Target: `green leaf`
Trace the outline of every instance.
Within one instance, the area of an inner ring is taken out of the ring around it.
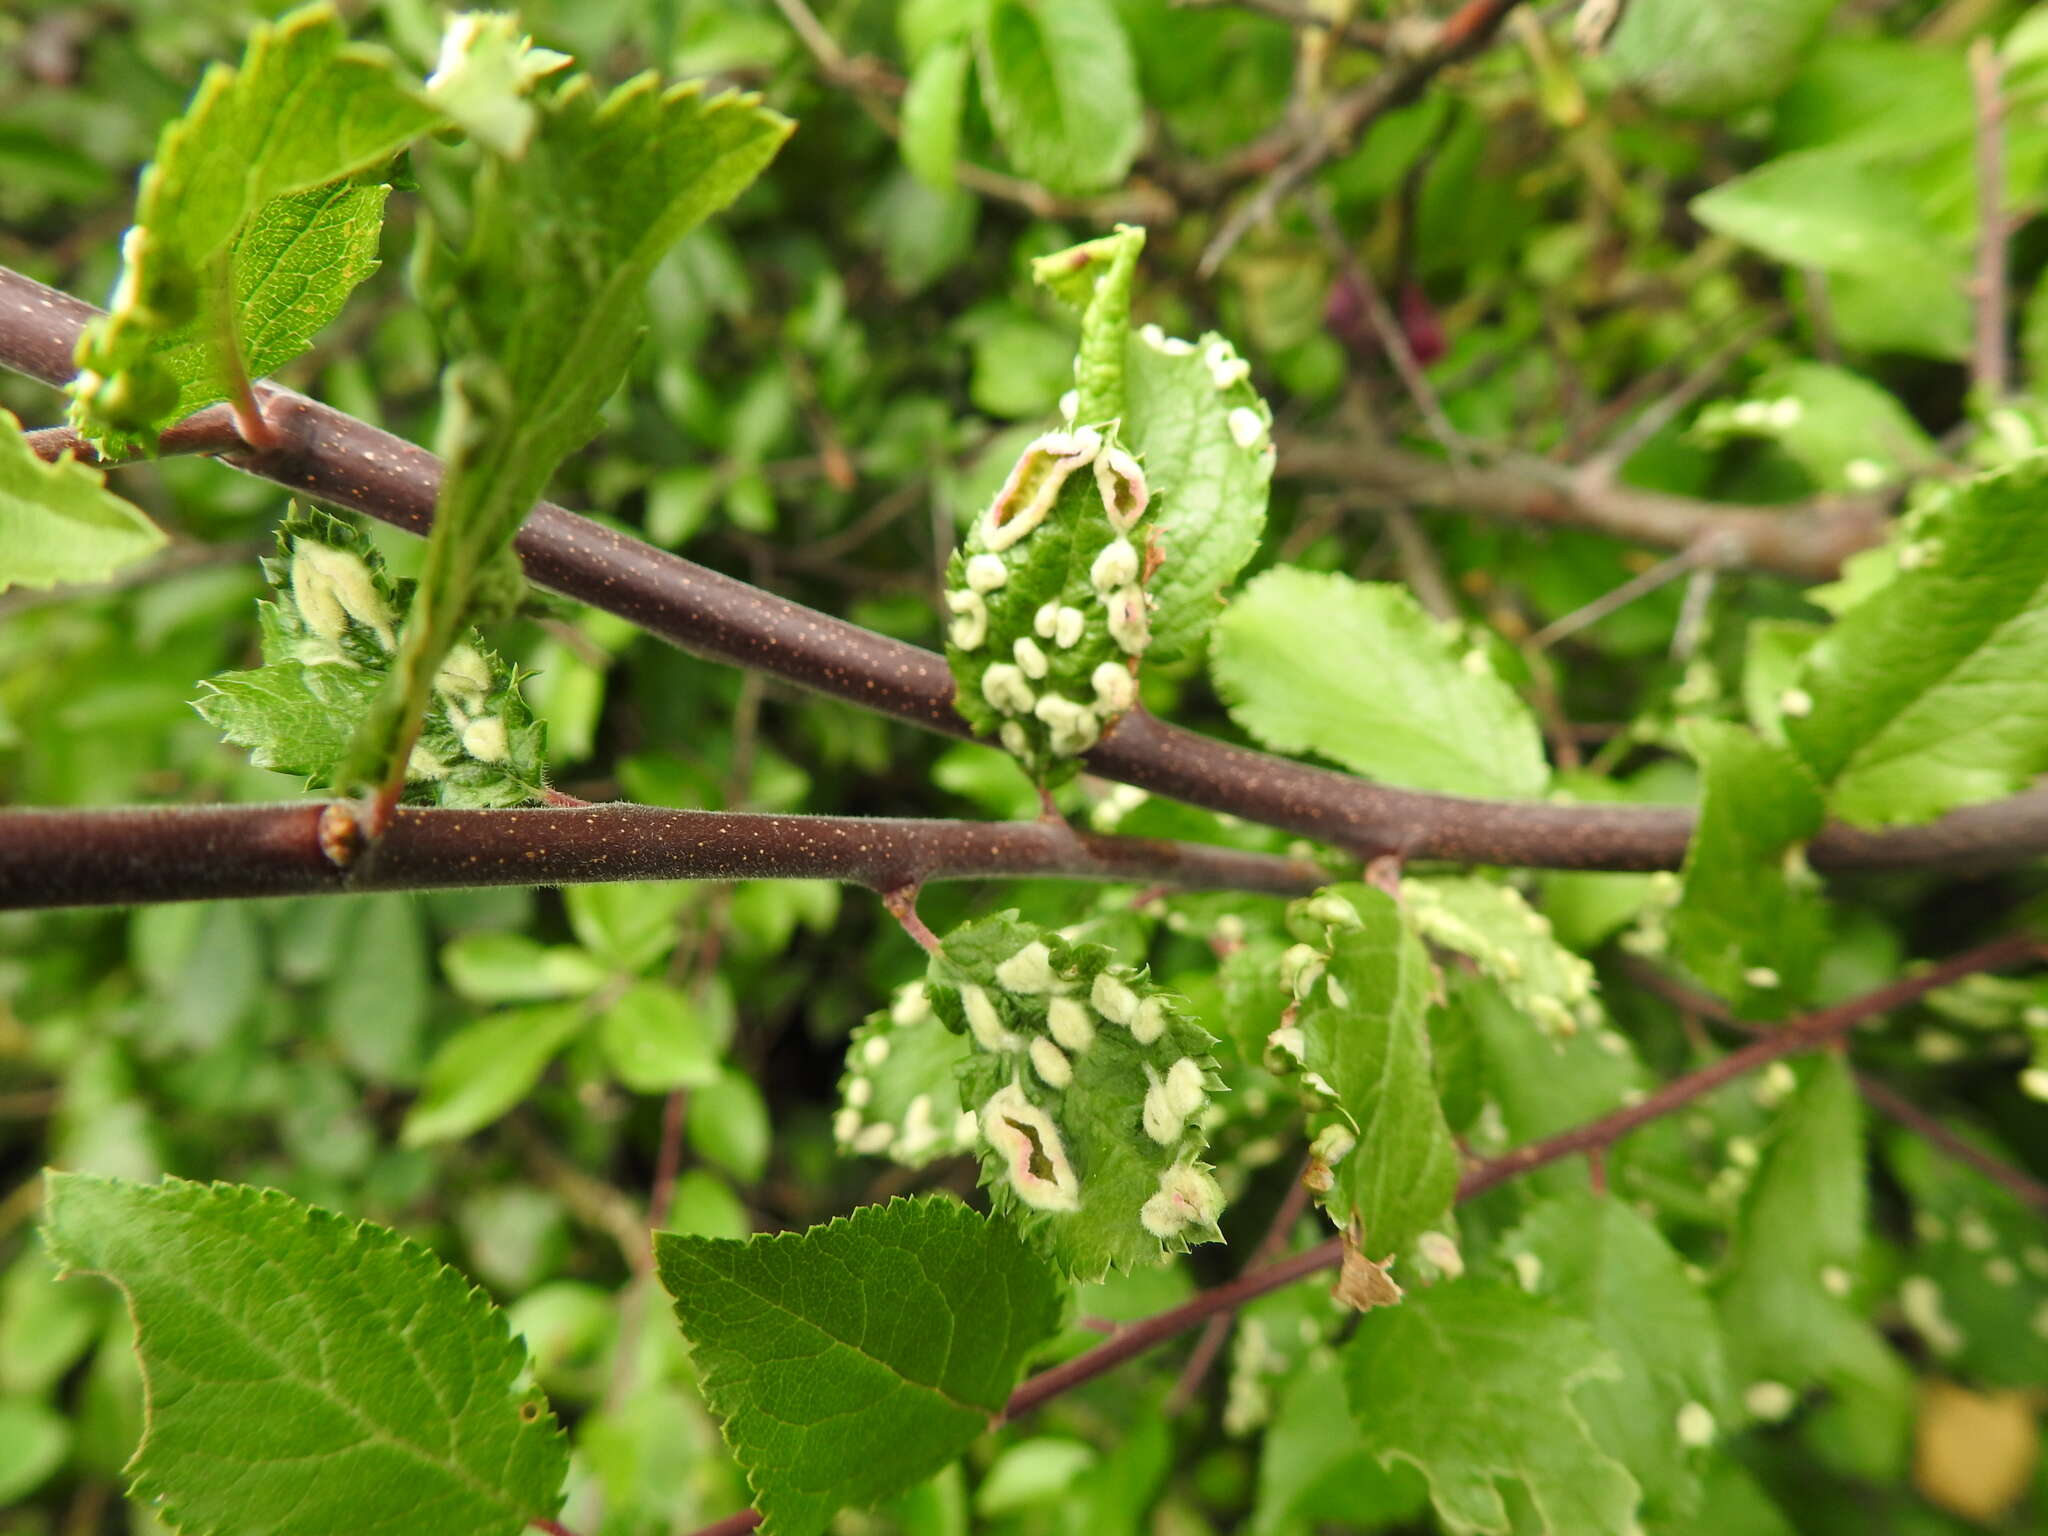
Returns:
[[[1347,1529],[1375,1530],[1384,1526],[1410,1524],[1420,1517],[1428,1495],[1412,1467],[1397,1463],[1384,1468],[1364,1450],[1350,1418],[1340,1364],[1324,1349],[1306,1359],[1286,1377],[1277,1411],[1261,1439],[1256,1501],[1250,1527],[1251,1536],[1274,1536],[1321,1527],[1317,1522],[1342,1522]]]
[[[1590,963],[1555,940],[1550,921],[1512,887],[1479,877],[1405,878],[1401,896],[1423,940],[1465,956],[1548,1036],[1557,1039],[1600,1027],[1605,1021],[1594,993],[1597,978]]]
[[[1511,1524],[1497,1481],[1519,1480],[1534,1514],[1534,1524],[1513,1526],[1554,1536],[1627,1536],[1637,1529],[1638,1486],[1622,1465],[1600,1449],[1575,1401],[1575,1389],[1587,1381],[1617,1379],[1619,1366],[1592,1328],[1500,1282],[1470,1279],[1415,1291],[1401,1306],[1377,1309],[1363,1316],[1343,1359],[1349,1396],[1363,1446],[1384,1464],[1405,1460],[1426,1478],[1438,1517],[1449,1532],[1508,1533]]]
[[[641,981],[628,988],[598,1019],[598,1041],[615,1075],[636,1093],[665,1093],[682,1087],[700,1087],[718,1080],[718,1049],[687,995],[664,981]]]
[[[2037,458],[1946,492],[1914,528],[1895,579],[1849,610],[1808,653],[1800,677],[1806,708],[1784,712],[1785,734],[1811,771],[1828,787],[1831,813],[1861,825],[1925,821],[1957,807],[2010,796],[2048,766],[2048,700],[2038,683],[2048,668],[2048,540],[2039,536],[2044,508],[2048,508],[2048,458]]]
[[[29,447],[17,417],[0,408],[0,592],[15,584],[43,588],[69,583],[101,581],[151,555],[167,542],[166,535],[137,508],[104,489],[104,474],[66,455],[47,464]]]
[[[1213,1039],[1144,973],[1119,966],[1105,945],[1070,942],[1055,932],[1017,921],[1014,912],[965,924],[948,935],[931,963],[928,991],[933,1009],[949,1029],[967,1035],[974,1047],[959,1070],[961,1102],[979,1118],[982,1181],[995,1205],[1066,1270],[1082,1280],[1097,1280],[1109,1269],[1151,1265],[1198,1242],[1217,1241],[1223,1195],[1202,1157],[1207,1139],[1201,1123],[1209,1094],[1222,1087],[1209,1051]]]
[[[655,1234],[656,1265],[693,1352],[705,1395],[748,1481],[767,1536],[817,1536],[840,1508],[872,1506],[939,1471],[984,1432],[1016,1383],[1024,1358],[1057,1326],[1062,1294],[1048,1269],[1005,1228],[943,1198],[927,1197],[861,1208],[824,1226],[739,1242]]]
[[[486,1297],[421,1246],[395,1234],[250,1187],[167,1181],[154,1187],[78,1174],[51,1173],[44,1221],[52,1250],[69,1269],[103,1274],[122,1288],[134,1317],[147,1394],[147,1432],[130,1465],[131,1495],[191,1536],[262,1531],[332,1533],[428,1528],[454,1536],[510,1536],[557,1511],[568,1449],[541,1394],[518,1384],[526,1356]]]
[[[1576,1402],[1599,1443],[1621,1460],[1643,1489],[1645,1523],[1683,1520],[1700,1507],[1700,1474],[1726,1411],[1727,1383],[1718,1321],[1706,1296],[1681,1259],[1652,1224],[1623,1201],[1582,1188],[1547,1201],[1530,1213],[1504,1244],[1521,1273],[1537,1278],[1533,1289],[1588,1324],[1617,1357],[1620,1375],[1586,1382],[1576,1393]]]
[[[1934,228],[1919,197],[1895,164],[1874,158],[1866,148],[1851,144],[1783,155],[1693,198],[1689,211],[1711,230],[1747,244],[1789,267],[1816,269],[1830,275],[1830,300],[1849,342],[1863,348],[1909,350],[1935,356],[1963,356],[1969,344],[1970,312],[1964,289],[1968,253]]]
[[[902,102],[900,144],[904,161],[922,182],[939,191],[950,191],[955,184],[966,89],[973,56],[966,41],[955,38],[927,49],[912,71]]]
[[[421,1094],[407,1114],[402,1135],[403,1145],[415,1147],[463,1137],[502,1117],[530,1092],[554,1055],[583,1028],[586,1014],[582,1003],[541,1004],[497,1013],[467,1025],[443,1043],[428,1065]]]
[[[202,682],[194,708],[232,743],[247,748],[253,765],[303,777],[321,788],[339,788],[350,742],[393,666],[397,627],[410,587],[389,579],[382,558],[367,537],[335,517],[293,507],[277,534],[278,554],[264,562],[274,599],[259,606],[264,665],[256,670],[223,673]],[[518,675],[473,630],[445,656],[432,684],[435,707],[426,719],[407,765],[408,800],[458,808],[519,805],[542,798],[545,737],[522,696]]]
[[[1322,1199],[1341,1229],[1361,1228],[1361,1246],[1372,1255],[1391,1255],[1406,1249],[1422,1231],[1445,1224],[1458,1182],[1459,1154],[1438,1099],[1426,1020],[1433,984],[1431,962],[1416,929],[1393,899],[1374,887],[1347,883],[1296,904],[1294,921],[1322,928],[1321,942],[1290,953],[1281,966],[1294,982],[1295,1018],[1272,1038],[1285,1054],[1298,1055],[1307,1083],[1331,1098],[1347,1120],[1356,1144],[1333,1162],[1334,1183]]]
[[[72,421],[86,435],[115,449],[150,445],[165,426],[205,404],[229,397],[233,381],[284,361],[336,313],[349,290],[371,270],[383,189],[332,186],[381,165],[442,119],[386,50],[349,42],[330,5],[311,5],[253,31],[240,67],[211,66],[184,114],[164,128],[139,188],[135,223],[124,245],[125,267],[107,316],[90,324],[79,346]]]
[[[1798,1392],[1826,1384],[1861,1421],[1859,1436],[1876,1465],[1894,1464],[1908,1432],[1911,1378],[1905,1366],[1847,1296],[1861,1260],[1866,1225],[1866,1188],[1860,1102],[1845,1062],[1829,1054],[1808,1064],[1799,1094],[1785,1106],[1744,1203],[1727,1264],[1717,1284],[1717,1305],[1724,1326],[1731,1378],[1751,1413],[1766,1419],[1782,1417],[1795,1405]]]
[[[1165,558],[1147,588],[1154,602],[1151,657],[1167,661],[1194,649],[1221,613],[1223,594],[1259,547],[1276,453],[1270,441],[1271,411],[1249,381],[1249,368],[1223,336],[1207,331],[1196,344],[1166,337],[1155,327],[1144,327],[1126,344],[1124,437],[1140,458],[1159,506],[1153,538]]]
[[[1319,754],[1363,775],[1398,786],[1477,796],[1531,797],[1542,793],[1549,777],[1539,731],[1529,710],[1476,649],[1459,654],[1404,588],[1282,566],[1258,576],[1218,620],[1211,644],[1213,676],[1237,723],[1272,750]]]
[[[1618,80],[1634,87],[1655,104],[1680,114],[1723,116],[1777,96],[1791,81],[1804,57],[1818,39],[1837,0],[1631,0],[1607,45],[1607,53]]]
[[[841,1105],[833,1124],[835,1142],[848,1154],[885,1156],[908,1167],[920,1167],[938,1158],[972,1150],[980,1133],[975,1116],[963,1114],[956,1073],[972,1051],[969,1038],[939,1025],[921,981],[901,988],[890,1009],[870,1014],[849,1039],[839,1088]]]
[[[525,517],[564,457],[587,441],[640,340],[643,290],[654,265],[685,232],[738,197],[772,157],[792,125],[749,98],[730,94],[707,98],[696,85],[663,89],[644,75],[601,98],[588,76],[578,76],[540,104],[540,123],[520,160],[487,154],[468,191],[468,228],[456,249],[435,248],[422,265],[424,297],[445,307],[452,363],[443,375],[441,451],[447,465],[420,580],[390,677],[359,729],[341,776],[350,788],[383,784],[429,699],[435,675]]]
[[[488,1003],[536,1001],[588,995],[604,983],[607,973],[583,949],[569,945],[544,946],[523,934],[487,931],[462,936],[443,948],[440,966],[454,990],[469,1001]]]
[[[765,1102],[754,1080],[729,1067],[690,1095],[686,1131],[690,1146],[703,1158],[724,1168],[745,1184],[758,1181],[764,1172],[772,1141],[772,1127]]]
[[[1115,9],[1103,0],[994,0],[978,36],[982,99],[1012,165],[1022,175],[1058,193],[1085,193],[1114,185],[1123,179],[1138,149],[1142,131],[1142,105],[1129,43]]]
[[[1690,720],[1680,724],[1681,738],[1702,769],[1701,811],[1686,857],[1681,898],[1669,921],[1676,957],[1710,990],[1725,998],[1743,1018],[1776,1018],[1806,1003],[1827,933],[1827,915],[1818,880],[1803,858],[1804,845],[1824,824],[1823,796],[1805,766],[1787,749],[1764,740],[1740,725],[1722,721]]]

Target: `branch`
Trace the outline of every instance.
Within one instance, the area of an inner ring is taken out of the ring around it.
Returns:
[[[1347,150],[1377,118],[1416,99],[1439,71],[1485,47],[1517,0],[1467,0],[1450,16],[1438,24],[1396,24],[1387,38],[1388,61],[1381,71],[1337,101],[1318,121],[1314,130],[1229,217],[1204,251],[1196,270],[1203,279],[1211,276],[1246,233],[1270,214],[1287,195],[1331,159]]]
[[[1668,1115],[1774,1060],[1832,1045],[1857,1026],[1967,975],[2005,967],[2042,952],[2041,941],[2025,933],[1993,941],[1835,1006],[1799,1018],[1699,1070],[1674,1080],[1647,1098],[1588,1123],[1469,1166],[1457,1189],[1457,1202],[1466,1202],[1532,1170],[1575,1155],[1603,1152],[1635,1129]],[[1291,1257],[1202,1292],[1179,1305],[1124,1328],[1102,1343],[1019,1384],[991,1428],[1013,1421],[1067,1391],[1103,1375],[1177,1335],[1341,1262],[1344,1239],[1335,1235]],[[716,1536],[753,1529],[759,1519],[746,1510],[695,1535]]]
[[[1596,465],[1576,471],[1532,457],[1512,454],[1486,466],[1461,466],[1389,445],[1362,445],[1291,436],[1281,442],[1277,470],[1287,477],[1332,481],[1354,490],[1369,490],[1417,504],[1451,509],[1511,522],[1581,527],[1636,543],[1679,551],[1709,547],[1717,565],[1762,569],[1808,581],[1834,580],[1845,557],[1883,541],[1889,498],[1827,496],[1785,506],[1754,506],[1711,502],[1633,488],[1616,482]]]
[[[1061,821],[984,822],[689,811],[620,804],[538,809],[457,810],[401,808],[371,849],[349,801],[232,806],[0,811],[0,909],[632,880],[827,878],[890,893],[939,879],[1049,877],[1301,895],[1328,878],[1307,862],[1207,845],[1082,833]]]
[[[1395,789],[1199,736],[1138,710],[1126,716],[1084,760],[1092,773],[1369,856],[1552,868],[1631,870],[1676,869],[1682,862],[1693,819],[1688,810],[1658,807],[1489,801]],[[622,616],[693,654],[742,667],[944,734],[966,738],[970,731],[952,707],[953,681],[942,656],[794,604],[545,502],[537,506],[514,543],[529,576],[540,585]],[[263,384],[258,391],[280,448],[231,454],[223,462],[292,490],[424,534],[431,521],[442,465],[428,452],[291,391]],[[2034,791],[1997,804],[1968,808],[1923,826],[1875,832],[1831,825],[1808,848],[1817,870],[1989,867],[2020,862],[2048,851],[2048,792]],[[72,374],[71,348],[93,308],[0,267],[0,365],[60,387]],[[1630,491],[1614,493],[1652,505],[1673,500]],[[1484,484],[1501,471],[1464,472]],[[1417,459],[1433,478],[1448,467]],[[1390,488],[1391,493],[1430,501],[1422,492]],[[1514,493],[1526,502],[1531,485],[1517,481]]]

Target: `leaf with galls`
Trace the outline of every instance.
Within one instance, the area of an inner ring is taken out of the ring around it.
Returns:
[[[1209,1052],[1212,1038],[1142,972],[1119,966],[1107,946],[1074,942],[1020,921],[1011,913],[968,924],[950,935],[933,961],[928,989],[933,1011],[971,1047],[959,1068],[961,1101],[977,1118],[984,1180],[996,1209],[1007,1215],[1062,1268],[1084,1280],[1150,1263],[1202,1241],[1217,1241],[1223,1194],[1205,1161],[1204,1112],[1221,1083]]]
[[[937,1022],[921,980],[900,988],[889,1009],[870,1015],[849,1040],[840,1087],[840,1107],[833,1120],[834,1138],[842,1150],[854,1155],[883,1156],[908,1167],[920,1167],[940,1157],[972,1151],[980,1134],[978,1117],[962,1108],[956,1072],[971,1048],[967,1040]]]
[[[392,667],[412,583],[392,581],[369,538],[325,512],[292,510],[277,532],[277,555],[262,562],[273,587],[273,600],[259,605],[263,666],[254,670],[224,673],[204,682],[194,707],[231,742],[248,749],[254,766],[302,776],[319,788],[340,788],[336,775],[357,726]],[[433,680],[432,701],[408,763],[406,800],[459,808],[515,806],[542,798],[546,728],[535,720],[520,691],[518,674],[472,630],[447,653]]]

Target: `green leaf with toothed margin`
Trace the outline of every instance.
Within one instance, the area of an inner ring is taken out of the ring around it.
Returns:
[[[1384,783],[1453,794],[1526,798],[1541,794],[1549,779],[1540,732],[1528,707],[1492,670],[1481,650],[1458,652],[1405,588],[1281,566],[1257,577],[1218,619],[1211,643],[1211,673],[1236,722],[1272,750],[1316,754]]]
[[[1700,1508],[1700,1476],[1728,1414],[1726,1374],[1719,1326],[1707,1295],[1657,1228],[1626,1201],[1582,1186],[1536,1205],[1503,1243],[1528,1289],[1587,1322],[1617,1357],[1619,1375],[1585,1382],[1575,1393],[1577,1404],[1600,1442],[1620,1459],[1643,1487],[1645,1524],[1654,1529],[1686,1520]]]
[[[203,680],[194,708],[230,742],[247,749],[254,766],[301,776],[317,786],[333,788],[354,733],[391,668],[398,617],[404,610],[411,583],[391,581],[378,550],[364,534],[326,513],[293,508],[277,532],[277,555],[264,561],[274,599],[258,605],[264,665]],[[545,727],[535,721],[521,692],[519,675],[472,630],[447,656],[434,680],[435,700],[409,761],[406,800],[457,809],[528,804],[544,795]]]
[[[1217,1240],[1223,1196],[1205,1160],[1204,1110],[1221,1084],[1210,1049],[1214,1039],[1146,972],[1119,965],[1106,945],[1070,942],[1009,912],[955,928],[932,959],[927,989],[933,1010],[947,1027],[966,1035],[974,1048],[959,1069],[960,1102],[979,1119],[982,1179],[993,1204],[1067,1272],[1091,1282],[1111,1269],[1152,1265],[1195,1244]]]
[[[1920,822],[1959,807],[2010,796],[2048,768],[2048,693],[2039,684],[2048,667],[2048,540],[2040,534],[2048,496],[2048,457],[2038,457],[1937,494],[1899,549],[1899,573],[1877,592],[1854,605],[1807,651],[1798,679],[1798,708],[1783,713],[1784,736],[1828,791],[1829,812],[1859,825]]]
[[[740,94],[707,95],[696,84],[667,88],[647,74],[602,95],[589,76],[578,74],[536,102],[539,121],[519,158],[486,153],[465,186],[439,186],[439,199],[466,204],[467,226],[451,244],[434,237],[415,269],[425,302],[442,309],[452,362],[443,375],[441,451],[447,463],[420,580],[388,682],[358,732],[340,776],[349,789],[386,784],[427,704],[436,670],[509,558],[508,545],[562,460],[595,432],[599,408],[618,386],[641,339],[644,290],[655,263],[690,229],[731,202],[759,175],[792,129],[789,121]]]
[[[841,1508],[869,1508],[938,1472],[978,1438],[1007,1401],[1028,1354],[1057,1328],[1063,1294],[1052,1273],[1008,1228],[942,1197],[868,1205],[820,1227],[739,1241],[656,1233],[655,1257],[714,1414],[749,1483],[765,1536],[818,1536]]]
[[[166,536],[139,509],[104,489],[104,474],[67,456],[46,464],[27,443],[18,418],[0,408],[0,592],[13,585],[43,588],[67,583],[100,581],[150,555],[166,544]]]
[[[1057,193],[1084,193],[1111,186],[1123,179],[1137,151],[1143,130],[1142,103],[1129,42],[1115,8],[1105,0],[994,0],[977,35],[982,99],[1014,169]]]
[[[1472,1278],[1413,1291],[1401,1305],[1366,1313],[1344,1355],[1344,1370],[1362,1447],[1386,1465],[1407,1461],[1424,1474],[1440,1522],[1450,1532],[1542,1532],[1546,1536],[1625,1536],[1637,1530],[1637,1483],[1595,1440],[1574,1398],[1579,1384],[1616,1375],[1617,1363],[1590,1326],[1498,1281]],[[1497,1484],[1510,1478],[1521,1483],[1532,1520],[1513,1522]]]
[[[331,6],[311,5],[253,31],[241,65],[210,67],[184,114],[165,128],[140,186],[134,226],[124,244],[124,271],[106,316],[90,324],[79,346],[72,419],[81,432],[117,452],[149,448],[165,427],[202,405],[227,398],[237,364],[251,377],[293,356],[338,310],[350,289],[372,270],[384,188],[349,185],[350,179],[381,166],[444,118],[385,49],[349,42]]]
[[[1676,958],[1705,986],[1726,1000],[1742,1018],[1776,1019],[1807,1002],[1814,971],[1827,937],[1827,914],[1817,878],[1803,860],[1803,846],[1822,826],[1825,805],[1818,785],[1794,754],[1737,724],[1693,719],[1680,724],[1681,739],[1702,768],[1703,785],[1700,816],[1685,861],[1681,899],[1669,918]]]
[[[439,1536],[512,1536],[558,1509],[568,1460],[566,1441],[538,1390],[520,1385],[526,1354],[484,1294],[422,1247],[390,1231],[299,1203],[275,1191],[169,1180],[157,1185],[52,1171],[43,1221],[51,1252],[68,1270],[105,1275],[128,1297],[145,1384],[147,1430],[128,1468],[131,1495],[187,1536],[342,1536],[431,1530]]]

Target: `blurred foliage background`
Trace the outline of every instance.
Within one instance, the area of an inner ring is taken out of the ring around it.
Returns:
[[[1126,217],[1150,226],[1140,319],[1234,336],[1274,407],[1282,456],[1264,562],[1406,581],[1539,705],[1564,782],[1587,798],[1688,801],[1693,771],[1670,747],[1675,713],[1734,713],[1753,627],[1811,611],[1797,581],[1648,549],[1572,525],[1416,503],[1359,469],[1376,455],[1614,465],[1622,483],[1712,505],[1876,499],[2034,449],[2048,434],[2048,242],[2034,213],[2048,184],[2048,10],[1995,0],[1635,0],[1597,56],[1574,53],[1569,5],[1516,11],[1493,44],[1336,152],[1206,274],[1201,257],[1289,143],[1381,64],[1370,43],[1444,7],[1348,4],[1340,36],[1237,5],[1065,0],[1012,8],[1103,41],[1087,134],[1036,138],[968,88],[950,116],[930,102],[979,7],[966,0],[535,0],[521,12],[538,39],[617,79],[646,67],[760,90],[801,127],[761,184],[662,264],[634,377],[557,485],[559,500],[769,589],[898,637],[936,645],[935,576],[954,537],[1070,382],[1072,323],[1028,282],[1028,261]],[[719,1236],[803,1224],[909,1187],[973,1187],[966,1163],[921,1176],[837,1154],[828,1129],[845,1035],[923,960],[876,904],[814,882],[232,904],[0,917],[0,1532],[151,1530],[117,1491],[140,1411],[123,1317],[101,1288],[53,1285],[32,1233],[41,1165],[262,1183],[421,1236],[510,1307],[578,1441],[577,1530],[683,1530],[739,1495],[663,1307],[636,1273],[646,1219]],[[191,711],[195,680],[253,657],[259,553],[283,508],[277,490],[201,461],[129,469],[119,484],[176,537],[161,562],[114,591],[0,596],[0,797],[29,806],[286,798],[298,785],[252,768]],[[691,659],[606,616],[550,600],[496,637],[527,668],[560,788],[685,807],[978,816],[1033,815],[1033,792],[1007,760]],[[1309,1449],[1323,1377],[1287,1395],[1262,1462],[1259,1404],[1296,1338],[1328,1330],[1319,1291],[1262,1302],[1214,1403],[1170,1427],[1151,1417],[1172,1362],[1121,1372],[998,1440],[974,1476],[973,1528],[1021,1532],[1381,1529],[1420,1519],[1413,1479]],[[0,261],[95,300],[111,286],[136,172],[209,61],[237,56],[249,21],[285,8],[223,0],[16,0],[0,7]],[[2048,1529],[2048,1497],[1974,1505],[1923,1467],[1870,1465],[1826,1420],[1760,1442],[1752,1472],[1687,1530],[1775,1530],[1767,1488],[1802,1531]],[[382,269],[286,382],[416,441],[435,433],[436,329],[408,299],[409,207],[392,199]],[[2041,1158],[2048,1138],[2011,1070],[2048,1018],[2029,989],[1986,984],[1891,1032],[1872,1057]],[[2038,903],[2038,871],[1990,877],[1883,876],[1846,883],[1820,991],[1836,998],[1888,978],[1904,953],[1964,944]],[[1276,904],[1233,896],[1131,906],[1130,893],[1044,885],[943,887],[925,902],[933,927],[1011,904],[1054,924],[1088,912],[1198,1002],[1229,995],[1204,936],[1221,916],[1271,926]],[[2000,50],[2017,374],[1999,390],[1971,368],[1981,135],[1968,49],[1986,37]],[[1660,1068],[1691,1060],[1689,1025],[1631,988],[1613,942],[1644,906],[1648,876],[1550,876],[1540,882],[1561,937],[1603,958],[1610,1001]],[[2038,1283],[1948,1292],[1967,1350],[1945,1369],[1973,1387],[2040,1386],[2047,1347]],[[1860,1285],[1892,1287],[1915,1229],[1984,1198],[1908,1148],[1880,1173],[1882,1240]],[[1282,848],[1284,839],[1084,779],[1063,802],[1092,825]],[[1233,1149],[1232,1237],[1255,1242],[1298,1150],[1247,1132]],[[1157,1309],[1232,1262],[1214,1253],[1088,1291],[1079,1315],[1109,1320]],[[356,29],[430,65],[440,18],[423,0],[344,5]],[[965,1530],[968,1480],[953,1474],[847,1531]],[[1152,708],[1219,735],[1232,728],[1196,662],[1147,673]],[[493,1021],[517,1040],[414,1107],[437,1050]],[[51,392],[0,377],[0,401],[35,426],[59,417]],[[1378,293],[1427,386],[1405,382],[1369,312]],[[379,525],[378,545],[407,574],[422,546]],[[1706,1126],[1725,1145],[1757,1111],[1747,1099]]]

